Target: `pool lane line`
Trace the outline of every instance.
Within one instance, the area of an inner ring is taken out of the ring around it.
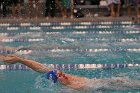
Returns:
[[[140,67],[140,64],[43,64],[46,65],[48,67],[55,68],[53,69],[66,70],[71,70],[86,69],[121,69],[131,67]],[[15,65],[0,65],[0,70],[31,70],[31,69],[24,65],[20,64],[16,65],[18,64],[13,64]]]
[[[37,50],[33,50],[29,48],[23,48],[25,47],[21,48],[20,48],[16,50],[8,50],[0,49],[0,54],[5,54],[3,55],[8,54],[20,54],[18,55],[22,54],[26,54],[25,55],[37,52],[42,52],[51,53],[49,52],[54,53],[60,52],[58,53],[69,52],[80,52],[95,53],[110,52],[133,52],[140,53],[140,48],[130,48],[124,49],[118,48],[112,49],[106,48],[92,49],[77,49],[79,48],[73,49],[51,49]]]

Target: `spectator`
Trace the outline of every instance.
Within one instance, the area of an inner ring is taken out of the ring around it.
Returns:
[[[7,0],[0,0],[0,6],[3,6],[1,7],[0,7],[2,10],[2,16],[5,17],[7,16],[7,8],[9,1]]]
[[[135,0],[123,0],[125,1],[125,5],[127,8],[127,12],[128,16],[131,16],[131,6],[136,4]]]
[[[29,0],[29,17],[32,18],[33,14],[33,13],[35,13],[36,18],[39,17],[39,1],[41,0]],[[33,5],[35,8],[35,12],[34,12],[33,11]],[[35,1],[35,4],[33,4],[33,1]]]
[[[13,17],[20,17],[21,15],[21,3],[23,3],[23,0],[12,0],[12,13]]]
[[[61,11],[63,18],[69,17],[68,15],[68,11],[70,11],[70,16],[72,19],[73,17],[73,3],[74,5],[73,0],[61,0]]]
[[[120,16],[120,8],[121,4],[120,0],[106,0],[107,3],[109,7],[110,11],[110,15],[113,17],[118,16],[116,17]],[[115,13],[115,5],[117,5],[117,11]]]
[[[136,0],[136,9],[137,17],[139,17],[140,19],[140,0]]]
[[[45,5],[46,9],[45,7],[45,16],[47,20],[49,17],[54,17],[55,16],[56,4],[55,0],[46,0]]]
[[[0,3],[0,12],[2,8],[1,7],[3,2],[1,0]]]

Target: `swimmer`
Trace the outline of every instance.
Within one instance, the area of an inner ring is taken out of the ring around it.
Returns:
[[[130,89],[128,90],[133,89],[140,89],[140,81],[138,80],[134,80],[127,78],[120,78],[122,77],[114,78],[97,79],[94,79],[96,78],[91,79],[84,77],[82,77],[78,76],[65,73],[64,73],[59,70],[52,70],[54,69],[50,67],[50,68],[38,62],[31,60],[22,58],[14,55],[10,55],[6,56],[0,55],[0,60],[1,60],[6,63],[13,64],[17,63],[18,62],[27,66],[37,72],[42,73],[47,73],[47,78],[50,78],[50,76],[48,75],[52,74],[52,79],[54,82],[55,84],[58,81],[62,84],[70,88],[78,90],[85,89],[83,90],[90,89],[97,89],[98,86],[100,90],[101,89],[113,89],[117,90]]]

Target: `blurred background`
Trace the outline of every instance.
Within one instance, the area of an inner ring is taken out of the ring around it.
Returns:
[[[114,17],[125,16],[135,16],[139,17],[139,4],[140,3],[136,4],[136,2],[129,2],[127,1],[132,1],[134,0],[1,0],[0,3],[0,17],[2,18],[6,17],[7,18],[35,18],[43,18],[45,17],[46,19],[51,18],[57,17],[68,18],[76,18],[87,17],[110,16]],[[137,5],[138,6],[136,8],[135,5]],[[134,1],[139,1],[140,0],[136,0]],[[116,11],[116,15],[114,14]]]

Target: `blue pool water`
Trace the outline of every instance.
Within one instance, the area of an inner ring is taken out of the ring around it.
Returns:
[[[140,60],[140,30],[138,26],[140,24],[134,24],[128,21],[123,22],[85,22],[79,23],[81,22],[71,23],[51,23],[29,24],[30,25],[24,24],[16,24],[8,26],[0,25],[0,54],[14,54],[26,58],[38,61],[45,64],[139,64]],[[1,78],[0,89],[1,93],[63,93],[121,93],[139,93],[140,90],[131,89],[129,90],[116,90],[118,89],[110,90],[106,89],[102,90],[91,89],[87,91],[82,91],[70,89],[60,84],[54,84],[49,81],[44,79],[41,74],[35,72],[31,70],[0,70],[0,80]],[[140,72],[139,67],[130,67],[132,68],[102,69],[94,69],[62,70],[65,72],[84,77],[93,78],[106,78],[119,77],[130,78],[136,80],[140,80]],[[13,50],[9,52],[6,50]]]

